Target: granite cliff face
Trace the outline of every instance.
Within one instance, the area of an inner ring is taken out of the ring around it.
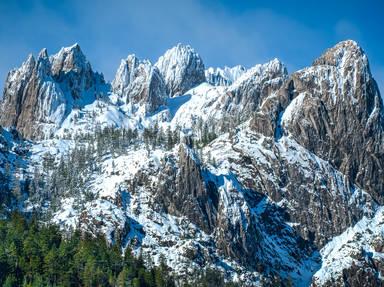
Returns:
[[[217,219],[219,196],[216,186],[211,183],[205,183],[201,167],[191,149],[187,146],[181,145],[178,156],[179,160],[179,168],[175,168],[175,166],[169,165],[164,168],[166,172],[160,180],[165,182],[158,189],[156,196],[160,206],[168,213],[178,216],[185,216],[193,222],[200,228],[210,234],[215,227]]]
[[[378,202],[383,203],[384,182],[383,171],[384,158],[383,115],[383,106],[379,91],[370,71],[367,57],[359,46],[354,41],[345,41],[330,49],[313,63],[313,67],[292,74],[292,85],[296,96],[287,108],[282,117],[282,125],[284,132],[290,134],[302,145],[320,157],[328,161],[350,179],[373,196]]]
[[[81,107],[94,101],[96,98],[104,96],[108,88],[104,81],[103,76],[92,71],[92,68],[77,44],[68,48],[63,48],[56,54],[49,58],[45,48],[39,54],[36,60],[31,54],[20,68],[13,70],[8,74],[5,85],[1,107],[0,124],[6,127],[16,127],[19,132],[26,138],[39,138],[50,136],[52,131],[59,127],[65,118],[72,109]]]
[[[313,66],[293,73],[278,92],[269,96],[257,111],[251,126],[254,130],[268,136],[290,135],[300,144],[323,159],[327,160],[336,168],[349,177],[350,181],[355,183],[369,192],[378,202],[382,203],[382,194],[383,132],[383,119],[382,102],[379,91],[369,69],[368,60],[362,49],[353,41],[344,41],[330,49],[314,62]]]
[[[205,75],[205,70],[203,61],[199,55],[194,50],[194,49],[187,45],[178,44],[178,45],[169,50],[162,56],[158,60],[155,65],[159,70],[165,81],[168,95],[172,97],[184,94],[188,90],[200,84],[206,80]]]
[[[8,75],[1,107],[0,123],[6,127],[16,127],[0,134],[0,174],[4,179],[5,169],[15,157],[26,170],[41,170],[50,186],[54,183],[47,178],[59,170],[60,162],[70,154],[74,162],[71,166],[81,177],[82,188],[75,191],[64,186],[58,195],[53,188],[43,192],[51,196],[45,206],[57,206],[50,220],[65,229],[77,228],[94,234],[102,232],[110,243],[122,242],[123,247],[130,246],[136,254],[144,253],[152,257],[156,265],[165,254],[167,263],[182,279],[193,275],[196,270],[215,268],[224,273],[226,279],[240,282],[247,286],[290,284],[297,286],[381,286],[384,252],[382,238],[384,234],[383,213],[383,104],[365,53],[354,41],[344,41],[329,49],[310,66],[290,74],[278,59],[247,69],[238,66],[233,68],[204,70],[203,60],[190,46],[179,45],[167,51],[155,65],[131,55],[122,61],[111,85],[105,83],[100,75],[93,72],[77,44],[50,57],[44,49],[36,59],[32,56],[19,68]],[[21,139],[15,138],[16,130],[33,141],[28,142],[29,150],[20,153]],[[53,169],[47,172],[45,160],[53,157]],[[19,199],[27,208],[31,203],[24,196]],[[2,201],[10,204],[3,192]],[[70,150],[77,152],[78,162]]]
[[[181,144],[177,155],[166,159],[165,164],[159,170],[160,177],[158,183],[151,188],[155,196],[154,203],[159,212],[165,212],[172,215],[186,218],[207,234],[211,236],[217,253],[245,266],[252,272],[265,272],[265,274],[290,274],[295,278],[300,268],[306,269],[305,261],[316,262],[317,258],[312,245],[300,236],[298,232],[286,223],[288,215],[282,208],[270,201],[265,195],[244,187],[237,174],[218,172],[222,168],[219,157],[218,170],[209,169],[201,163],[198,156],[188,144]],[[191,248],[192,254],[199,254],[199,248]],[[276,255],[275,248],[281,248],[282,252]],[[271,264],[276,264],[275,268],[270,268]]]
[[[145,110],[149,113],[153,112],[161,106],[165,104],[167,96],[165,82],[157,67],[151,65],[150,61],[141,61],[133,55],[129,55],[126,60],[122,60],[120,66],[112,83],[113,92],[122,98],[123,103],[127,104],[130,103],[133,105],[145,105]]]
[[[234,105],[240,107],[240,117],[244,120],[248,120],[259,107],[265,98],[276,93],[286,81],[287,77],[287,71],[285,66],[277,59],[275,59],[263,65],[257,65],[246,72],[231,85],[228,90],[225,105],[225,109],[230,113],[232,112]]]
[[[117,71],[114,79],[112,82],[112,88],[115,93],[121,96],[121,95],[125,94],[125,91],[131,82],[133,82],[135,77],[134,74],[135,70],[138,66],[140,62],[140,60],[134,55],[129,55],[126,59],[122,59],[119,67]]]

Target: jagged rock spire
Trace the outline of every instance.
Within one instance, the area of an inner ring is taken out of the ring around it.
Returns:
[[[52,74],[57,75],[61,72],[75,71],[80,73],[83,70],[91,70],[91,67],[85,56],[82,51],[79,45],[77,43],[69,47],[64,47],[56,54],[51,57],[52,69]]]
[[[107,89],[102,75],[94,72],[81,50],[79,44],[67,48],[63,48],[55,55],[48,57],[48,53],[46,49],[41,50],[36,61],[32,54],[26,60],[21,67],[10,72],[5,83],[4,96],[1,105],[0,124],[6,127],[15,126],[25,138],[39,138],[50,133],[54,129],[58,127],[66,116],[74,106],[78,107],[91,102],[102,93],[106,93]]]
[[[126,59],[122,59],[119,67],[117,71],[114,79],[112,82],[112,86],[113,92],[121,96],[124,94],[126,89],[129,85],[134,79],[134,72],[140,62],[138,58],[133,54],[128,56]]]
[[[129,55],[127,58],[122,60],[112,84],[113,92],[117,94],[121,98],[124,103],[133,105],[140,104],[145,106],[145,112],[149,114],[153,112],[166,102],[166,89],[164,80],[157,67],[153,66],[148,60],[141,61],[134,55]]]
[[[194,87],[205,81],[205,70],[203,60],[195,50],[188,45],[179,44],[166,52],[164,55],[159,58],[155,65],[159,70],[165,81],[168,95],[171,97],[180,95]]]

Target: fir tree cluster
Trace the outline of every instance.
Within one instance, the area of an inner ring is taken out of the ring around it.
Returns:
[[[22,215],[15,213],[8,220],[0,220],[0,285],[8,287],[15,286],[118,286],[174,286],[174,281],[163,261],[158,267],[146,268],[142,256],[135,258],[128,247],[125,252],[125,256],[121,256],[121,251],[118,244],[108,246],[104,237],[95,238],[75,232],[69,237],[65,239],[56,226],[39,226],[36,219],[26,220]]]

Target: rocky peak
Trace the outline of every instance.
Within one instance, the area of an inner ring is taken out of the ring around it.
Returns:
[[[80,73],[83,69],[87,69],[87,70],[91,69],[90,65],[82,51],[79,45],[77,43],[72,46],[68,47],[64,47],[56,54],[51,57],[52,69],[52,75],[58,75],[62,72],[66,72],[73,71]]]
[[[134,104],[145,104],[145,111],[148,113],[154,112],[155,110],[166,102],[166,89],[164,81],[157,67],[152,66],[148,61],[144,61],[139,64],[134,71],[133,77],[133,81],[128,86],[126,90],[127,98],[127,102]]]
[[[357,61],[361,61],[365,64],[369,64],[367,58],[363,50],[355,41],[351,40],[347,40],[341,42],[337,44],[333,47],[329,49],[322,55],[314,61],[313,66],[328,65],[338,67],[343,67],[353,65]]]
[[[129,55],[126,59],[122,60],[120,66],[112,83],[113,92],[116,93],[125,104],[138,105],[145,106],[145,113],[151,113],[166,102],[166,88],[164,80],[157,67],[154,66],[147,60],[140,61],[135,55]]]
[[[39,60],[40,58],[43,59],[49,59],[48,52],[46,48],[44,48],[39,52],[38,56]]]
[[[58,53],[50,57],[51,69],[52,74],[56,82],[60,83],[62,90],[70,94],[70,97],[83,103],[79,105],[91,102],[103,92],[100,89],[105,92],[106,88],[105,82],[102,75],[94,72],[90,64],[83,53],[79,45],[77,44],[66,48],[62,48]]]
[[[23,92],[32,76],[35,70],[36,62],[34,57],[31,53],[27,58],[22,64],[19,68],[11,70],[8,74],[5,82],[4,87],[3,97],[1,102],[0,125],[7,127],[16,126],[18,117],[22,108],[22,102],[24,97]]]
[[[280,62],[277,58],[267,63],[255,66],[244,73],[228,88],[229,97],[226,97],[227,104],[227,110],[230,111],[238,106],[242,106],[241,118],[245,119],[249,119],[253,113],[257,110],[265,98],[277,91],[283,85],[287,78],[287,70],[282,62]]]
[[[274,79],[278,77],[285,77],[288,75],[287,70],[284,64],[276,58],[264,64],[258,64],[244,73],[239,77],[237,79],[234,83],[232,89],[234,89],[242,85],[248,85],[253,82],[257,82],[268,81]]]
[[[166,52],[164,55],[159,58],[155,65],[159,70],[165,81],[168,95],[171,97],[181,95],[190,89],[205,81],[205,70],[203,61],[196,51],[188,45],[179,44]]]
[[[6,127],[15,126],[25,138],[40,138],[44,134],[47,136],[62,123],[66,115],[70,112],[73,107],[80,107],[92,102],[98,97],[106,93],[108,89],[102,75],[93,72],[91,66],[80,49],[79,45],[76,44],[67,48],[63,48],[55,55],[48,57],[48,52],[44,48],[39,54],[37,60],[31,55],[27,59],[20,68],[10,72],[5,83],[4,95],[1,106],[0,124]]]
[[[14,82],[13,81],[18,78],[21,80],[24,80],[30,76],[34,69],[36,64],[36,60],[32,54],[29,54],[27,58],[22,64],[20,68],[14,69],[9,72],[6,81],[6,83]]]
[[[117,71],[114,79],[112,82],[112,86],[113,92],[119,95],[123,95],[125,90],[134,79],[134,72],[137,67],[138,66],[140,61],[139,60],[134,54],[127,56],[127,59],[122,59],[119,67]]]
[[[51,75],[51,65],[50,63],[48,54],[47,49],[44,48],[39,52],[37,60],[37,72],[40,78],[50,77]]]
[[[369,69],[368,60],[362,49],[354,41],[345,41],[328,50],[314,62],[314,66],[299,71],[291,75],[289,82],[291,86],[292,100],[282,114],[281,120],[284,133],[292,135],[299,143],[320,157],[330,162],[353,182],[367,191],[379,202],[384,202],[384,172],[382,168],[384,164],[384,134],[383,105],[376,83],[372,77]]]

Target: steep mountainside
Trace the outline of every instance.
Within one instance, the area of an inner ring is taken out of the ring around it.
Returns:
[[[295,106],[286,108],[293,112],[282,115],[282,126],[285,131],[290,134],[302,145],[322,158],[328,161],[373,196],[378,202],[383,203],[384,199],[384,181],[383,166],[384,160],[383,107],[381,97],[376,83],[372,77],[369,68],[368,59],[360,47],[355,42],[345,41],[326,51],[326,53],[316,60],[311,68],[302,70],[292,75],[292,84],[297,96],[290,105]]]
[[[205,70],[202,59],[191,47],[180,44],[169,50],[154,65],[131,54],[122,61],[111,85],[105,83],[100,74],[93,72],[78,45],[63,49],[51,58],[44,49],[35,61],[32,55],[19,69],[12,70],[8,76],[1,105],[0,123],[8,129],[1,133],[0,176],[15,174],[14,181],[22,182],[19,198],[10,191],[0,193],[3,205],[8,209],[19,208],[25,211],[38,210],[42,220],[58,224],[65,233],[76,229],[96,235],[102,233],[110,244],[119,244],[123,251],[129,246],[136,255],[143,254],[157,265],[165,255],[166,263],[180,280],[191,278],[201,269],[213,268],[222,272],[227,280],[250,286],[382,286],[383,237],[383,104],[365,53],[354,41],[345,41],[328,50],[308,67],[290,74],[278,59],[246,69],[241,67]],[[19,161],[18,172],[6,172],[5,166],[14,166]],[[18,139],[16,130],[30,141]]]

